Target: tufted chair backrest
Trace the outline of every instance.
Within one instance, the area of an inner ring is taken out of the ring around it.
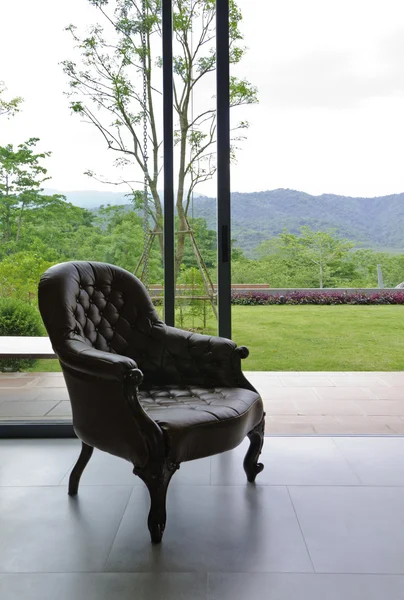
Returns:
[[[144,286],[134,275],[119,267],[103,263],[79,261],[62,263],[50,268],[42,277],[39,286],[39,307],[47,330],[56,353],[63,355],[63,341],[68,340],[78,340],[98,350],[134,357],[148,345],[153,328],[160,330],[165,327],[157,314]]]

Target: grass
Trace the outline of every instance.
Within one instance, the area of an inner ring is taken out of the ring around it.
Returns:
[[[250,357],[242,363],[245,370],[272,371],[385,371],[404,370],[404,306],[344,306],[234,306],[232,310],[234,340],[240,345],[246,345],[250,350]],[[56,371],[60,369],[57,360],[39,360],[32,369],[36,371]],[[215,325],[212,319],[208,324],[212,334]]]
[[[250,350],[250,356],[244,363],[245,370],[280,371],[377,371],[404,370],[404,337],[403,333],[404,306],[271,306],[267,307],[233,307],[233,324],[234,338],[237,343],[247,345]]]

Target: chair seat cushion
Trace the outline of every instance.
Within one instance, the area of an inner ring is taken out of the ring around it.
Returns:
[[[263,403],[258,393],[247,389],[222,387],[208,388],[169,385],[163,386],[141,387],[139,391],[140,403],[151,418],[160,425],[165,435],[168,448],[168,457],[175,462],[182,462],[216,454],[236,447],[243,439],[263,418]]]

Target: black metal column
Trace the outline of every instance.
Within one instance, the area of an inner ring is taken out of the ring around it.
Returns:
[[[217,66],[216,72],[217,78],[217,203],[218,249],[218,301],[219,335],[224,337],[231,338],[231,210],[230,185],[230,93],[229,89],[230,79],[229,56],[229,0],[216,0],[216,44]]]
[[[162,46],[163,68],[163,104],[164,164],[164,319],[167,324],[173,326],[175,322],[175,288],[174,265],[174,243],[175,239],[174,226],[174,168],[173,145],[173,56],[172,33],[173,24],[172,13],[172,0],[162,0]]]

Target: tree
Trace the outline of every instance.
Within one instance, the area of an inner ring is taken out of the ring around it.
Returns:
[[[295,270],[301,270],[301,276],[304,272],[307,278],[311,273],[317,281],[320,288],[324,288],[324,281],[332,279],[331,267],[334,267],[334,271],[340,269],[340,261],[347,258],[349,251],[354,247],[354,243],[348,240],[338,238],[334,229],[328,232],[314,231],[309,227],[305,226],[300,228],[300,236],[284,231],[271,240],[260,245],[257,253],[263,258],[267,258],[274,254],[282,257],[285,266],[293,265]]]
[[[16,149],[10,144],[0,148],[0,243],[6,244],[12,241],[18,242],[24,215],[27,208],[46,204],[52,202],[61,200],[62,196],[58,195],[52,196],[41,195],[41,184],[48,179],[46,170],[41,164],[40,160],[50,156],[50,152],[36,153],[36,145],[39,138],[32,138],[21,144]]]
[[[18,243],[9,243],[6,248],[8,252],[22,251],[35,252],[46,260],[54,261],[73,260],[78,258],[78,254],[82,252],[85,246],[89,251],[95,244],[94,237],[98,231],[93,225],[94,218],[92,213],[85,209],[77,207],[66,201],[62,197],[58,199],[54,197],[52,202],[32,207],[26,212]],[[86,258],[92,256],[89,254]]]
[[[137,189],[145,176],[150,193],[150,218],[154,232],[162,233],[163,213],[158,187],[162,164],[161,150],[162,142],[158,127],[158,106],[161,101],[160,83],[162,62],[159,55],[161,44],[161,0],[145,0],[146,18],[142,14],[142,2],[138,0],[89,0],[104,20],[104,27],[95,24],[87,36],[81,37],[73,25],[68,27],[81,54],[81,64],[71,61],[64,61],[64,71],[70,80],[71,109],[97,128],[109,149],[117,154],[116,167],[130,167],[133,177],[120,179],[140,198]],[[216,58],[214,45],[216,4],[214,0],[173,0],[174,62],[174,108],[176,116],[175,142],[178,154],[176,205],[178,224],[175,264],[177,276],[184,256],[188,215],[193,193],[197,185],[212,178],[216,171],[215,149],[216,137],[216,113],[212,98],[203,97],[205,85],[216,68]],[[235,0],[230,0],[230,62],[237,65],[245,54],[239,26],[242,17]],[[231,108],[257,102],[257,90],[248,81],[231,77]],[[241,121],[234,128],[233,144],[242,139],[240,132],[248,127],[247,121]],[[206,104],[194,113],[193,95],[196,90]],[[147,119],[146,138],[151,148],[149,160],[144,145],[143,116]],[[145,103],[142,88],[143,74],[145,74]],[[158,235],[161,253],[163,249],[162,235]]]
[[[39,280],[42,275],[54,262],[44,260],[42,256],[34,252],[28,251],[14,253],[0,262],[0,298],[13,297],[32,304],[37,304],[37,292]]]
[[[22,102],[22,97],[16,97],[7,101],[2,97],[7,88],[5,87],[4,83],[0,81],[0,116],[12,116],[19,111],[19,107]]]
[[[394,254],[383,252],[377,252],[370,249],[360,250],[353,253],[353,258],[360,272],[368,287],[377,287],[378,283],[377,270],[377,265],[381,264],[384,284],[385,287],[394,287],[404,281],[404,254]]]

